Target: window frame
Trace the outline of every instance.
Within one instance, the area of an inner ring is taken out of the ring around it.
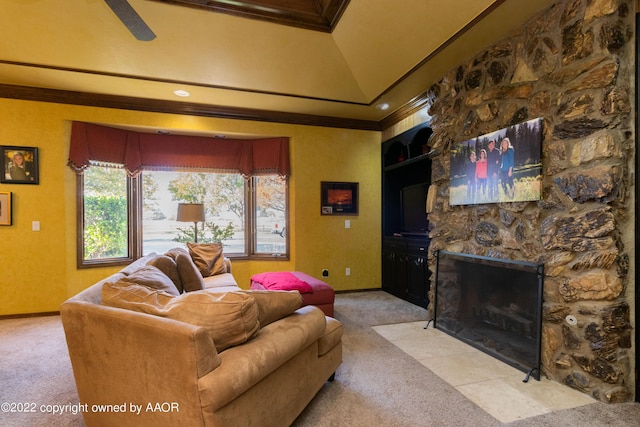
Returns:
[[[257,187],[255,179],[260,177],[258,176],[250,177],[251,185],[249,191],[245,191],[245,205],[250,213],[247,223],[246,231],[252,234],[250,241],[246,241],[246,246],[250,246],[250,252],[249,259],[272,260],[282,261],[289,260],[290,246],[289,233],[287,232],[284,237],[286,242],[286,254],[272,253],[257,253],[257,242],[257,203],[256,199],[257,195]],[[289,178],[285,176],[284,181],[285,188],[284,192],[286,212],[285,219],[285,226],[288,231],[289,229]],[[246,198],[250,198],[250,204],[247,204]]]
[[[85,245],[84,240],[84,174],[78,174],[76,178],[77,224],[77,268],[81,269],[88,268],[127,265],[136,260],[143,257],[143,232],[142,219],[143,191],[142,187],[143,181],[140,175],[133,177],[127,175],[127,191],[128,253],[126,257],[106,258],[91,260],[85,259],[84,254]],[[224,253],[229,259],[256,260],[266,260],[281,261],[290,259],[290,245],[289,232],[285,234],[286,244],[286,252],[271,254],[257,252],[256,208],[256,198],[255,177],[245,178],[244,194],[245,212],[244,224],[245,248],[244,253]],[[284,179],[284,193],[286,210],[285,219],[285,225],[289,231],[289,180],[287,175]],[[105,166],[93,165],[90,167],[103,167]]]

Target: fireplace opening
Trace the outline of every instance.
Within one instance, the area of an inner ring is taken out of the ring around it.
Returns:
[[[525,383],[532,374],[538,381],[540,377],[541,325],[542,303],[543,266],[538,264],[442,251],[436,251],[437,262],[434,307],[434,327],[479,349],[527,373]]]

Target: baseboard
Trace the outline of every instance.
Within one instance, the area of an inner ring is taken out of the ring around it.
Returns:
[[[344,290],[335,290],[335,294],[348,293],[369,292],[376,291],[383,291],[383,289],[381,288],[366,288],[368,289],[364,289]]]
[[[4,315],[0,315],[0,320],[10,319],[21,318],[42,317],[47,316],[55,316],[60,315],[60,311],[56,311],[52,312],[48,312],[32,313],[16,314]]]

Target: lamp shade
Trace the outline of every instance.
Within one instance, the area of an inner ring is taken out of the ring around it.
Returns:
[[[186,222],[201,222],[205,221],[205,216],[204,205],[201,203],[178,203],[177,221]]]

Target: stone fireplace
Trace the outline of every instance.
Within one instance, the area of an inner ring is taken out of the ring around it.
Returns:
[[[531,375],[540,380],[540,357],[543,269],[542,265],[442,251],[438,251],[436,255],[437,265],[434,294],[434,327],[479,349],[521,370],[526,373],[525,383]]]
[[[430,228],[429,266],[432,273],[429,310],[434,313],[436,251],[447,251],[507,260],[519,260],[544,265],[541,341],[541,371],[543,375],[606,402],[625,402],[633,399],[635,383],[635,350],[632,333],[634,318],[634,258],[634,203],[630,190],[633,186],[634,153],[634,67],[635,3],[630,0],[563,0],[557,2],[503,39],[446,73],[426,94],[433,136],[429,143],[432,151],[432,184],[429,190],[428,213]],[[542,197],[540,201],[527,202],[454,206],[449,205],[449,151],[456,143],[537,117],[543,117]]]

